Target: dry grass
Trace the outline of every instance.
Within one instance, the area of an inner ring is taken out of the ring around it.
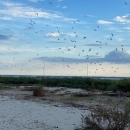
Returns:
[[[77,130],[125,130],[128,126],[129,124],[130,126],[130,107],[127,106],[124,110],[125,111],[119,111],[118,108],[108,109],[105,108],[101,106],[98,106],[96,109],[92,110],[90,114],[88,116],[84,117],[82,115],[82,119],[83,123],[81,127],[81,128],[74,129]]]
[[[9,85],[5,85],[7,84],[0,83],[0,90],[12,89],[10,88],[13,86]]]
[[[35,86],[33,90],[33,96],[41,97],[45,96],[44,89],[43,91],[43,86],[41,85],[37,86]]]
[[[67,88],[58,88],[52,91],[49,92],[53,94],[54,94],[61,91],[65,90]]]

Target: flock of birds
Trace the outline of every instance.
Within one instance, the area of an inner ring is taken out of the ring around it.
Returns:
[[[69,72],[73,70],[73,71],[77,71],[78,69],[77,76],[79,73],[85,75],[87,74],[92,75],[100,74],[102,70],[102,72],[107,71],[103,65],[105,62],[101,60],[100,59],[100,55],[99,55],[104,46],[107,46],[113,40],[114,36],[113,32],[108,35],[110,36],[106,38],[104,42],[104,40],[99,40],[95,41],[95,44],[97,44],[99,49],[96,48],[97,52],[95,54],[95,60],[92,60],[90,52],[94,50],[94,48],[90,47],[86,50],[85,48],[81,50],[76,54],[77,58],[65,58],[66,54],[70,54],[71,56],[71,51],[75,51],[74,50],[79,48],[78,41],[75,39],[80,37],[76,31],[75,28],[76,24],[82,22],[78,19],[72,21],[72,26],[70,26],[70,30],[73,31],[73,36],[72,36],[68,34],[64,34],[60,31],[60,27],[59,26],[55,26],[55,31],[50,32],[48,36],[45,36],[44,34],[44,38],[52,38],[56,40],[58,42],[57,43],[61,41],[62,42],[67,42],[67,40],[70,40],[72,46],[64,47],[58,47],[57,49],[60,53],[64,54],[64,57],[60,56],[55,56],[49,59],[51,60],[49,70],[51,70],[52,74],[54,75],[62,75],[62,72],[58,72],[58,70],[53,74],[53,70],[54,72],[56,67],[60,62],[59,66],[61,66],[64,70],[66,69],[69,76]],[[41,55],[41,54],[37,52],[35,60],[40,61],[39,60],[41,59],[44,60],[40,63],[36,63],[36,61],[34,63],[34,59],[29,59],[27,63],[22,63],[20,66],[18,65],[20,69],[20,71],[26,71],[29,75],[29,71],[30,72],[37,68],[45,69],[49,66],[47,65],[46,67],[46,64],[45,57]],[[114,61],[112,61],[110,62],[111,66],[108,67],[115,73],[119,70],[119,67],[112,65],[113,63],[114,65]],[[120,51],[127,53],[127,50],[124,49],[124,45],[121,45],[119,49],[119,47],[116,47],[113,51],[117,52]],[[35,28],[35,26],[37,23],[34,19],[30,19],[29,23],[28,21],[28,26],[31,27]],[[98,24],[97,26],[93,28],[93,30],[95,33],[99,31],[100,30],[100,26]],[[13,69],[17,68],[17,64],[11,63],[10,65],[11,69]],[[33,32],[38,35],[39,33],[43,34],[43,30],[41,30]],[[0,62],[0,65],[2,65],[7,68],[10,66],[2,62]],[[126,57],[117,57],[119,56],[115,57],[118,59],[125,60],[127,61],[128,60],[124,58]],[[80,38],[83,40],[87,39],[87,36],[84,36]],[[36,12],[34,15],[38,17],[39,17],[39,13]],[[52,1],[47,3],[51,5],[49,6],[53,6],[53,5]],[[84,56],[86,52],[87,54],[85,57],[85,59],[83,59],[83,54]],[[58,38],[54,37],[58,32]],[[108,52],[105,53],[104,57],[108,55]],[[49,27],[49,23],[44,26]],[[15,56],[12,60],[14,61],[16,60]],[[127,2],[123,3],[126,5],[129,3]],[[47,46],[46,49],[48,49],[51,47]],[[82,16],[85,17],[87,17],[87,15]],[[9,50],[10,52],[10,47]],[[99,57],[99,61],[98,59]]]

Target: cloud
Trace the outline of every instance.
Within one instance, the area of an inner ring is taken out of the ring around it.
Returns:
[[[62,5],[58,5],[56,7],[58,8]]]
[[[118,63],[126,63],[130,62],[130,54],[126,52],[122,51],[113,51],[109,52],[106,56],[105,54],[104,61]]]
[[[15,18],[13,17],[18,18],[29,18],[27,17],[32,18],[47,18],[45,19],[52,18],[50,19],[58,18],[62,18],[62,16],[58,13],[60,12],[54,12],[52,11],[48,12],[50,11],[46,12],[48,11],[43,11],[40,9],[35,8],[28,6],[24,5],[24,4],[9,2],[3,2],[5,1],[1,2],[0,3],[1,4],[3,5],[3,9],[0,9],[0,14],[3,15],[5,16],[3,17],[10,17],[11,19],[11,17]],[[38,15],[35,14],[37,13]]]
[[[48,36],[55,37],[59,37],[60,35],[60,34],[56,32],[51,32],[53,33],[48,33],[46,34],[47,38]]]
[[[0,2],[2,9],[1,7],[0,12],[1,17],[0,19],[11,20],[13,19],[14,20],[18,18],[38,18],[53,19],[57,19],[62,21],[73,22],[71,21],[76,21],[77,19],[72,18],[68,18],[64,16],[61,12],[57,11],[44,10],[40,8],[41,9],[37,8],[34,8],[21,3],[11,2],[0,1]],[[64,9],[68,7],[66,6],[63,7]]]
[[[10,35],[8,36],[0,34],[0,40],[7,40],[12,36]]]
[[[98,16],[90,15],[86,15],[84,16],[91,17],[96,17]]]
[[[62,0],[57,0],[57,2],[60,2],[64,0]]]
[[[0,52],[4,52],[8,51],[13,52],[37,52],[37,50],[29,47],[32,45],[28,44],[24,44],[19,46],[20,45],[14,44],[15,45],[7,44],[2,44],[0,48]]]
[[[28,26],[30,27],[27,27],[23,30],[33,30],[35,28]]]
[[[67,33],[66,36],[73,37],[77,36],[73,33]]]
[[[71,21],[72,22],[77,20],[78,19],[70,18],[65,18],[64,16],[63,20],[66,21]]]
[[[115,21],[125,24],[126,23],[130,23],[130,14],[127,14],[123,16],[118,16],[115,18],[114,19]]]
[[[126,40],[122,38],[117,38],[118,41],[120,42]]]
[[[85,63],[90,62],[88,63],[93,62],[91,63],[96,62],[98,61],[99,63],[104,62],[112,63],[111,62],[118,64],[121,64],[130,63],[130,54],[126,52],[120,51],[112,51],[110,52],[103,57],[98,56],[94,55],[89,55],[84,57],[86,58],[79,58],[81,59],[77,58],[73,58],[61,57],[42,57],[34,58],[34,60],[39,60],[49,62],[54,62],[52,63],[56,62],[69,63]]]
[[[36,3],[40,1],[46,1],[44,0],[28,0],[31,2]]]
[[[61,7],[64,9],[68,7],[66,6]]]
[[[124,27],[124,29],[130,30],[130,26],[126,26],[128,27]]]
[[[98,24],[103,24],[108,25],[109,24],[113,24],[113,22],[111,22],[103,20],[98,20]]]
[[[78,63],[76,62],[83,63],[87,61],[84,59],[73,58],[61,57],[40,57],[38,58],[34,58],[34,60],[39,60],[49,62],[56,62],[69,63]]]
[[[39,0],[28,0],[31,2],[37,3]]]
[[[64,43],[66,42],[54,41],[48,41],[48,43]]]
[[[85,46],[102,46],[104,44],[85,44]]]
[[[1,17],[0,19],[3,20],[14,20],[10,17]]]
[[[115,27],[109,27],[108,30],[113,30],[117,32],[122,32],[124,31],[120,29]]]

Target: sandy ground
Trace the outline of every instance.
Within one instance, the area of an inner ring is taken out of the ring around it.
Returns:
[[[33,98],[33,96],[31,101],[31,98],[27,99],[27,96],[32,96],[32,92],[28,91],[20,91],[20,89],[14,89],[12,90],[4,90],[0,92],[0,130],[72,130],[81,124],[81,114],[84,115],[88,114],[89,111],[87,110],[83,110],[76,108],[64,105],[62,103],[56,102],[52,102],[44,100],[41,99],[43,98]]]
[[[93,95],[94,96],[84,97],[76,97],[75,94],[78,93],[88,93],[87,91],[80,89],[74,89],[59,87],[44,87],[45,95],[44,97],[32,97],[33,93],[34,92],[26,90],[30,87],[29,85],[26,89],[25,87],[26,86],[18,86],[8,90],[0,90],[0,130],[73,130],[77,127],[81,127],[80,126],[82,122],[81,117],[89,114],[91,109],[92,109],[99,105],[99,104],[104,106],[108,108],[117,105],[122,109],[129,100],[130,102],[130,98],[122,97],[115,97],[101,96],[99,92]]]

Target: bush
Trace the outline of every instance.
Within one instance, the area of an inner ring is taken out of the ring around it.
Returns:
[[[92,111],[89,115],[90,116],[83,117],[82,115],[82,119],[85,125],[84,127],[82,124],[81,128],[75,129],[76,130],[124,130],[126,129],[129,124],[130,126],[130,109],[126,108],[125,109],[124,111],[119,111],[118,109],[114,109],[108,110],[103,107],[99,106],[97,108]]]
[[[0,90],[7,89],[11,88],[11,85],[7,85],[7,84],[0,83]]]
[[[41,97],[45,95],[43,90],[43,86],[41,85],[37,86],[35,86],[33,90],[33,96]]]
[[[107,87],[107,91],[111,91],[116,92],[118,91],[118,88],[116,84],[112,84]]]

